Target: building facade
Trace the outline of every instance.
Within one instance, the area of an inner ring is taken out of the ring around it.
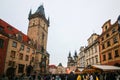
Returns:
[[[5,21],[1,20],[0,21],[0,28],[4,29],[0,31],[3,33],[0,34],[1,36],[2,34],[1,39],[5,40],[3,42],[5,42],[3,43],[7,45],[5,46],[3,46],[2,50],[5,50],[2,52],[6,55],[3,56],[6,56],[2,58],[5,58],[2,60],[6,60],[4,62],[4,70],[3,68],[4,72],[1,74],[6,73],[8,76],[9,74],[14,75],[14,74],[18,75],[22,73],[26,73],[26,68],[31,62],[32,66],[33,66],[35,51],[37,50],[34,47],[35,43],[30,40],[27,35],[23,34],[23,33],[7,23]],[[1,45],[3,44],[2,41],[1,40]],[[8,40],[6,42],[5,38],[6,39]],[[4,39],[3,37],[4,34]]]
[[[57,74],[57,66],[55,65],[49,65],[49,70],[50,74]]]
[[[2,21],[0,19],[0,74],[1,76],[3,72],[4,74],[5,63],[5,59],[7,54],[6,54],[8,43],[8,36],[4,31],[4,27],[2,27],[1,23],[2,25]]]
[[[80,51],[78,55],[77,63],[77,67],[85,67],[85,56],[84,49],[86,49],[82,46],[80,49]]]
[[[106,21],[102,27],[102,33],[99,38],[100,46],[100,52],[101,64],[113,65],[117,65],[120,66],[120,22],[119,24],[120,20],[120,15],[118,19],[114,24],[111,24],[111,20],[108,20],[107,23]]]
[[[0,19],[0,65],[0,74],[7,74],[7,76],[20,75],[23,73],[27,74],[28,72],[29,74],[34,71],[35,71],[39,73],[45,73],[50,72],[46,69],[48,69],[49,61],[49,54],[46,49],[47,49],[47,37],[48,33],[49,19],[47,20],[45,17],[45,15],[43,5],[41,5],[36,11],[33,15],[31,11],[30,10],[29,17],[29,23],[27,35],[26,35],[17,29],[6,22]]]
[[[71,56],[71,52],[69,52],[68,60],[67,64],[67,68],[71,71],[75,71],[77,66],[77,60],[78,58],[76,50],[73,56]]]
[[[86,49],[84,50],[85,52],[85,59],[86,63],[85,61],[85,67],[87,67],[89,65],[100,64],[99,50],[99,43],[97,37],[98,39],[99,35],[95,33],[93,33],[88,40],[88,46],[84,48]]]

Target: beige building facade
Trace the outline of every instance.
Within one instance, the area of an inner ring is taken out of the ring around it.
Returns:
[[[86,49],[84,50],[85,52],[85,59],[86,63],[85,61],[85,67],[89,65],[100,64],[100,60],[99,51],[99,43],[97,39],[99,36],[98,34],[94,33],[93,33],[88,40],[88,46],[84,48]]]
[[[84,46],[81,46],[80,51],[78,55],[77,63],[77,67],[85,67],[85,57],[84,48],[85,50]]]
[[[46,49],[47,49],[47,41],[48,31],[49,23],[49,19],[46,19],[43,5],[42,5],[39,7],[38,8],[35,13],[32,14],[32,12],[30,9],[29,18],[28,16],[29,22],[28,30],[27,34],[29,38],[33,40],[36,44],[36,53],[37,53],[35,58],[36,60],[35,68],[34,69],[39,72],[44,73],[46,73],[47,67],[48,69],[49,59],[49,55]]]
[[[26,73],[26,67],[31,64],[33,67],[34,65],[35,53],[36,49],[35,51],[34,47],[30,46],[30,44],[26,44],[22,43],[19,41],[15,39],[11,38],[10,37],[8,44],[7,54],[5,64],[5,73],[8,72],[7,70],[12,67],[15,69],[15,74],[17,75],[21,75],[22,73]]]

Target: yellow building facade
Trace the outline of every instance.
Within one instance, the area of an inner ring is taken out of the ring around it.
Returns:
[[[119,65],[120,67],[120,36],[119,27],[120,27],[118,23],[118,19],[114,24],[111,24],[111,20],[108,20],[102,27],[102,33],[99,38],[100,46],[100,54],[101,64],[114,65]]]
[[[5,70],[4,70],[6,74],[9,74],[9,70],[11,67],[15,69],[15,74],[17,75],[21,75],[22,73],[26,73],[26,70],[27,66],[31,64],[33,66],[34,66],[35,52],[36,51],[34,47],[33,49],[32,45],[31,47],[30,44],[26,44],[22,43],[19,41],[15,39],[11,38],[9,38],[8,46],[6,59],[5,64]]]

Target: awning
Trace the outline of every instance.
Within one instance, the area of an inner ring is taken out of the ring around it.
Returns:
[[[115,70],[120,70],[120,67],[108,65],[92,65],[92,67],[96,69],[100,69],[104,71]]]

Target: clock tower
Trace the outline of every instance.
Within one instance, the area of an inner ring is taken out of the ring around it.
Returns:
[[[43,51],[43,53],[45,49],[46,51],[47,41],[48,30],[49,24],[49,19],[46,19],[43,5],[42,5],[39,7],[38,8],[34,14],[33,15],[31,10],[30,9],[29,18],[28,16],[29,22],[28,30],[27,34],[29,37],[31,39],[38,44],[36,46],[38,51]]]
[[[41,62],[42,64],[42,58],[45,62],[43,63],[48,64],[46,60],[45,59],[48,59],[47,56],[48,58],[46,49],[47,45],[47,41],[48,31],[49,23],[49,19],[50,18],[46,19],[43,5],[40,5],[36,11],[36,12],[32,14],[32,10],[30,10],[28,18],[29,20],[28,30],[27,33],[28,37],[34,41],[36,45],[35,44],[36,50],[36,60],[35,58],[36,65],[35,65],[37,70],[37,67],[39,70],[40,64]],[[45,57],[45,58],[44,60],[43,57],[44,55]],[[45,64],[44,68],[46,66]],[[44,71],[46,70],[41,70]]]

